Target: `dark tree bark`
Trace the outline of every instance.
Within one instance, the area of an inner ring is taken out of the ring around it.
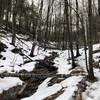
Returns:
[[[70,34],[71,36],[71,31],[70,27],[71,29],[69,19],[69,13],[68,4],[68,0],[64,0],[65,2],[65,9],[66,19],[67,25],[67,29],[68,33],[67,31],[69,42],[69,46],[71,54],[72,64],[72,68],[73,68],[77,67],[75,65],[74,57],[73,48],[73,44],[71,38]]]
[[[34,54],[34,52],[35,47],[38,43],[36,42],[38,41],[34,39],[32,46],[32,48],[29,56],[32,57],[36,56]]]
[[[45,49],[43,50],[46,50],[46,44],[48,41],[47,42],[48,38],[48,32],[49,22],[49,18],[50,10],[54,2],[54,0],[49,0],[48,9],[47,7],[47,12],[46,23],[45,36],[44,41],[45,39],[44,43],[44,47]]]
[[[37,25],[35,33],[33,37],[34,41],[33,42],[31,51],[29,56],[34,57],[34,51],[35,47],[38,43],[37,42],[37,38],[39,38],[39,36],[41,33],[41,24],[42,14],[43,4],[43,0],[41,0],[40,8],[39,13],[39,19],[37,21]],[[32,1],[32,5],[33,7],[33,3]],[[34,22],[33,20],[33,24],[34,26]],[[33,29],[34,31],[34,27],[33,25]]]
[[[15,27],[16,25],[16,12],[17,14],[16,10],[16,6],[17,0],[15,1],[13,0],[12,3],[13,1],[12,5],[13,9],[12,16],[12,32],[13,36],[12,34],[12,40],[11,44],[14,45],[15,45],[16,37]]]
[[[98,0],[98,13],[100,17],[100,0]]]
[[[48,33],[49,21],[49,16],[50,10],[51,4],[50,6],[51,0],[49,0],[48,8],[47,11],[46,24],[45,37],[44,41],[45,39],[44,43],[44,47],[45,49],[43,50],[46,50],[46,44],[48,39],[47,35],[48,37]]]
[[[89,27],[88,40],[89,56],[89,71],[88,76],[90,80],[94,79],[93,65],[93,40],[92,42],[93,37],[92,28],[93,30],[92,25],[92,0],[88,0],[88,17]]]
[[[2,0],[0,0],[0,23],[1,25],[3,21],[4,11],[4,1]]]
[[[79,49],[79,36],[78,38],[79,34],[79,15],[78,17],[79,11],[78,12],[79,7],[78,4],[78,0],[76,0],[76,13],[77,11],[76,16],[76,33],[77,31],[76,36],[76,40],[77,38],[76,43],[76,57],[80,56]]]

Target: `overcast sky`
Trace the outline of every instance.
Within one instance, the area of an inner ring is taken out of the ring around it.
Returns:
[[[33,0],[35,4],[36,4],[38,0]],[[32,0],[28,0],[31,5]]]

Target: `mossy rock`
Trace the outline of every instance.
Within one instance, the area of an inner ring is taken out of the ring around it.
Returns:
[[[24,73],[29,73],[25,70],[20,70],[19,73],[26,74]]]
[[[16,98],[9,95],[5,96],[2,100],[16,100]]]
[[[30,76],[20,76],[19,78],[23,81],[29,80],[30,78]],[[19,73],[24,74],[29,73],[25,70],[21,70],[20,72],[19,70]]]

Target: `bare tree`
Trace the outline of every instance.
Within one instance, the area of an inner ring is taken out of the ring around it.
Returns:
[[[34,57],[34,54],[33,53],[36,45],[38,44],[37,39],[38,38],[39,38],[40,33],[41,35],[41,22],[42,16],[43,4],[43,0],[41,0],[41,2],[39,12],[39,19],[37,21],[37,25],[35,33],[35,37],[34,35],[33,40],[32,48],[30,54],[31,57]],[[33,2],[32,0],[32,4],[33,6]]]
[[[73,50],[73,44],[71,38],[71,28],[70,30],[71,26],[70,28],[69,15],[69,5],[68,7],[69,3],[68,5],[68,0],[64,0],[65,6],[65,11],[66,17],[67,31],[69,42],[69,46],[71,53],[72,64],[72,68],[76,68],[75,67],[74,55]]]
[[[98,0],[98,13],[100,17],[100,0]]]
[[[93,30],[92,25],[92,0],[88,0],[88,19],[89,27],[88,40],[89,56],[89,73],[88,75],[89,79],[92,79],[90,80],[94,79],[93,65],[93,42],[92,41],[93,37],[92,28]]]
[[[79,7],[78,4],[78,0],[76,0],[76,13],[77,11],[76,16],[76,33],[77,31],[76,36],[76,40],[77,38],[76,43],[76,57],[80,56],[79,49],[79,36],[78,38],[79,34],[79,15],[78,17],[79,11],[78,12]]]
[[[13,35],[12,36],[12,40],[11,44],[14,45],[15,45],[16,35],[15,31],[16,21],[16,8],[17,0],[13,1],[15,0],[12,0],[12,9],[13,7],[12,16],[12,31]]]
[[[46,50],[46,42],[47,44],[48,36],[47,38],[48,34],[47,36],[48,32],[49,22],[50,10],[54,2],[54,0],[49,0],[48,5],[47,12],[46,23],[45,36],[44,46],[45,48],[44,50]]]

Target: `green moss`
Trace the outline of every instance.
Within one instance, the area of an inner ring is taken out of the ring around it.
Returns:
[[[2,100],[15,100],[15,98],[9,95],[5,96]]]

